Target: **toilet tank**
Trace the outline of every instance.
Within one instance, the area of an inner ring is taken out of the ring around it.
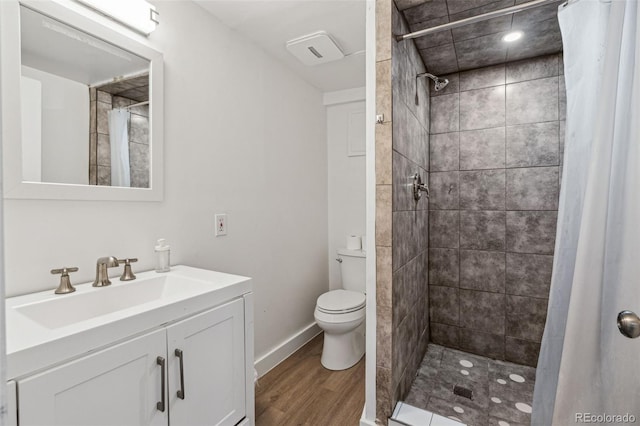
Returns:
[[[356,291],[365,293],[366,285],[366,270],[365,266],[366,260],[366,253],[362,250],[358,250],[338,249],[337,252],[340,265],[342,281],[342,288],[346,290]]]

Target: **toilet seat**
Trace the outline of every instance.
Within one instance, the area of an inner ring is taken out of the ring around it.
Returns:
[[[365,294],[358,292],[340,289],[327,292],[318,297],[316,307],[321,312],[331,314],[345,314],[357,311],[365,307],[366,302],[366,298]]]

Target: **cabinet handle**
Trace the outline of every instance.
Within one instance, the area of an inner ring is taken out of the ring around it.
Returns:
[[[164,388],[165,390],[166,374],[166,362],[164,358],[158,355],[157,359],[157,363],[161,368],[161,401],[157,402],[156,407],[158,411],[165,412],[165,393]]]
[[[183,351],[179,349],[175,349],[175,355],[179,358],[180,378],[180,390],[177,391],[177,397],[183,400],[185,399],[184,375],[183,360]]]

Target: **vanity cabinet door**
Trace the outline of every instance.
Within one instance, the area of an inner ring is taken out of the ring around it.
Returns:
[[[235,425],[246,416],[245,397],[245,381],[244,302],[240,299],[210,310],[168,327],[167,331],[169,363],[169,386],[170,422],[172,426],[193,425]],[[182,356],[182,369],[179,363]],[[179,396],[178,391],[185,392]]]
[[[156,404],[162,400],[162,376],[167,371],[158,362],[159,355],[166,360],[166,331],[162,329],[56,367],[18,382],[20,426],[35,425],[83,425],[164,425],[168,424],[168,410],[166,404],[162,412]]]
[[[17,413],[18,410],[17,405],[17,395],[16,382],[12,380],[7,382],[6,395],[7,400],[6,403],[7,416],[6,419],[7,423],[6,426],[18,426]]]

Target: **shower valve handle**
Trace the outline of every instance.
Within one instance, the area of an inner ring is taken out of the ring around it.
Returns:
[[[423,183],[421,177],[419,173],[415,173],[413,177],[413,192],[414,198],[416,201],[420,200],[421,196],[421,192],[426,192],[427,198],[429,198],[429,189],[427,185]]]

